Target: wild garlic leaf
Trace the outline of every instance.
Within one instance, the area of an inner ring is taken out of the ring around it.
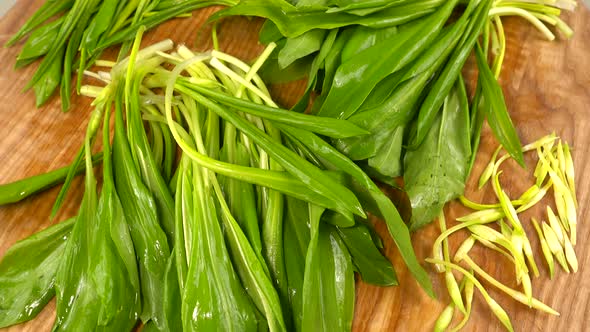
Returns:
[[[352,319],[354,311],[354,270],[350,254],[344,243],[333,226],[324,223],[320,223],[319,216],[314,216],[313,207],[310,207],[311,219],[311,240],[307,252],[303,288],[303,300],[302,331],[349,331],[352,327]]]
[[[194,175],[193,180],[195,187],[193,193],[194,211],[189,213],[194,214],[192,229],[190,236],[191,251],[187,253],[189,261],[187,277],[182,297],[182,318],[184,331],[222,330],[227,331],[257,331],[259,322],[256,313],[256,308],[241,284],[232,264],[224,239],[216,205],[211,191],[203,182],[203,176],[199,170],[200,166],[194,165]]]
[[[463,82],[460,78],[445,101],[442,112],[437,118],[422,144],[415,150],[406,151],[404,173],[405,186],[412,206],[412,216],[410,224],[412,229],[417,229],[431,222],[441,211],[445,203],[463,193],[466,179],[468,174],[468,164],[471,154],[469,120],[469,114]]]
[[[35,59],[47,53],[52,45],[52,44],[57,36],[59,29],[63,21],[63,17],[62,17],[37,29],[30,35],[18,56],[16,61]]]
[[[326,35],[326,30],[318,29],[311,30],[299,36],[292,38],[288,38],[284,47],[279,51],[278,58],[278,62],[281,68],[284,69],[295,61],[315,52],[319,51]]]
[[[73,218],[50,227],[16,243],[8,250],[0,262],[0,328],[24,322],[34,318],[45,306],[54,295],[55,276],[68,238],[76,218]]]
[[[402,219],[397,209],[390,199],[385,195],[366,173],[361,170],[355,163],[319,137],[312,133],[288,126],[282,124],[279,128],[290,136],[298,140],[314,152],[324,165],[325,168],[331,170],[338,170],[349,175],[354,179],[351,186],[355,194],[361,202],[364,209],[383,219],[386,222],[388,230],[400,252],[403,259],[411,273],[417,281],[430,296],[434,297],[434,293],[431,282],[428,275],[419,262],[416,256],[413,248],[409,230],[407,226]]]
[[[362,16],[353,15],[345,12],[329,12],[325,6],[311,6],[297,7],[285,0],[242,0],[237,4],[217,12],[210,17],[209,21],[216,21],[224,17],[242,15],[263,17],[273,21],[284,37],[295,37],[313,29],[332,29],[352,25],[361,25],[376,28],[388,27],[402,24],[431,13],[445,1],[439,0],[435,1],[427,0],[422,0],[397,8],[388,8],[370,15]]]
[[[310,240],[310,225],[308,204],[305,202],[286,195],[286,203],[285,222],[283,235],[284,241],[284,252],[289,292],[289,302],[291,307],[294,329],[300,332],[302,328],[303,310],[303,287],[305,267],[305,260],[306,254]]]
[[[436,12],[415,24],[410,28],[400,31],[389,38],[366,49],[343,63],[338,69],[329,93],[318,115],[346,119],[356,112],[358,108],[367,97],[375,86],[385,77],[400,70],[421,54],[425,48],[433,42],[440,33],[443,25],[448,18],[456,4],[457,0],[453,0],[448,2]]]
[[[361,223],[357,223],[354,227],[346,228],[337,227],[339,234],[351,255],[355,270],[359,272],[363,281],[370,284],[381,286],[385,286],[398,285],[396,274],[392,264],[379,250],[374,243],[369,230],[367,226]]]
[[[476,58],[481,79],[480,81],[482,85],[483,102],[488,104],[486,117],[491,128],[495,136],[506,150],[520,165],[524,167],[524,159],[521,147],[522,145],[515,128],[509,115],[501,88],[488,65],[479,44],[476,48]]]
[[[165,323],[163,307],[164,301],[164,283],[166,264],[170,254],[169,245],[166,236],[159,223],[155,200],[148,189],[143,183],[137,167],[133,162],[129,142],[124,131],[122,97],[115,101],[116,108],[115,135],[113,142],[113,170],[115,181],[115,189],[119,195],[136,253],[143,253],[137,255],[142,295],[142,311],[141,318],[145,323],[152,318],[159,328],[163,328]]]

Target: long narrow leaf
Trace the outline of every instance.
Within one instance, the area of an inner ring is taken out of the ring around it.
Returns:
[[[489,103],[488,114],[486,114],[488,122],[494,134],[498,140],[506,150],[520,165],[524,167],[524,158],[521,146],[522,146],[516,130],[508,112],[501,88],[485,60],[485,57],[479,45],[476,45],[476,58],[481,78],[482,90],[485,103]]]

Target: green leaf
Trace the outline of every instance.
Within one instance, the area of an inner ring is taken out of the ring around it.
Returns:
[[[137,165],[141,175],[142,181],[149,190],[155,201],[158,218],[161,227],[165,232],[170,244],[174,236],[174,204],[172,196],[156,162],[150,147],[145,129],[143,123],[141,111],[140,92],[140,83],[143,75],[139,72],[133,81],[131,95],[127,98],[130,102],[127,114],[128,118],[128,138],[132,153],[135,156]]]
[[[350,217],[350,212],[364,217],[364,212],[353,193],[347,188],[328,177],[319,169],[296,154],[271,138],[254,125],[233,112],[228,110],[216,103],[198,94],[177,86],[178,90],[184,93],[187,93],[198,102],[217,114],[225,120],[230,122],[262,148],[278,163],[288,172],[305,184],[312,190],[332,201],[336,207],[336,211],[346,216]]]
[[[321,88],[322,94],[318,99],[322,100],[321,104],[316,98],[313,106],[315,110],[319,110],[319,107],[322,105],[323,101],[329,92],[335,75],[338,68],[342,62],[342,56],[341,58],[342,51],[350,37],[354,34],[352,29],[339,29],[338,34],[324,61],[324,72],[323,83]],[[317,111],[314,112],[316,115]]]
[[[351,28],[352,34],[346,42],[341,52],[341,60],[345,62],[361,52],[392,37],[399,32],[397,26],[382,28],[381,29],[369,28],[362,26],[356,26],[358,27]]]
[[[386,140],[381,144],[377,143],[381,146],[374,157],[368,159],[368,168],[384,177],[388,177],[391,178],[401,176],[403,171],[402,158],[402,149],[404,130],[404,125],[396,128],[388,135],[382,137]]]
[[[139,289],[133,283],[137,278],[135,267],[130,271],[121,259],[120,253],[112,241],[110,229],[112,223],[124,223],[123,212],[112,192],[104,191],[97,206],[95,193],[92,192],[92,187],[87,186],[85,195],[76,224],[68,241],[56,280],[57,314],[54,331],[66,330],[93,330],[100,326],[117,330],[130,330],[136,323],[140,305]],[[130,238],[126,241],[131,242]]]
[[[60,27],[59,31],[52,46],[40,64],[37,70],[25,88],[29,88],[38,84],[54,67],[56,62],[62,64],[63,62],[63,52],[67,44],[68,39],[78,24],[84,17],[88,17],[92,12],[96,0],[91,1],[75,1],[73,5],[65,15],[65,19]]]
[[[259,252],[254,250],[236,221],[228,210],[225,210],[221,203],[222,209],[221,213],[228,245],[234,265],[243,284],[259,311],[263,313],[267,321],[271,331],[286,331],[280,297],[271,280],[265,262],[261,257]]]
[[[419,100],[430,77],[429,73],[423,73],[398,86],[388,98],[380,105],[376,107],[356,114],[348,119],[359,126],[371,131],[371,135],[335,140],[333,144],[336,148],[353,160],[361,160],[370,158],[376,156],[378,151],[381,147],[391,136],[393,131],[400,126],[406,125],[412,118],[416,110],[415,105]]]
[[[63,70],[61,82],[60,97],[61,95],[62,112],[68,112],[70,105],[71,84],[72,78],[72,68],[75,57],[78,51],[80,42],[82,37],[85,26],[85,21],[80,21],[70,36],[66,48],[63,60]],[[89,16],[87,15],[81,19],[83,20]]]
[[[405,1],[401,0],[396,1],[386,0],[370,0],[366,1],[350,0],[345,0],[341,1],[332,1],[330,2],[338,7],[332,7],[326,11],[331,13],[342,12],[346,12],[351,14],[360,16],[364,16],[380,11],[389,7],[396,6],[400,4],[404,4]]]
[[[476,58],[481,80],[482,92],[484,100],[483,102],[489,105],[486,116],[489,124],[494,134],[498,140],[506,150],[520,165],[524,167],[524,159],[522,151],[522,145],[519,138],[513,123],[508,112],[501,88],[494,76],[486,61],[481,49],[478,44],[476,47]]]
[[[310,207],[311,219],[311,241],[307,251],[303,290],[303,302],[302,331],[351,331],[355,296],[354,289],[354,273],[350,254],[334,227],[319,222],[319,216],[314,211],[314,207]]]
[[[435,13],[406,29],[401,30],[391,37],[360,52],[341,65],[337,71],[329,93],[318,115],[337,118],[347,118],[354,114],[380,80],[401,69],[421,54],[425,48],[433,42],[439,34],[443,25],[447,20],[456,4],[457,0],[453,0],[448,2]]]
[[[283,48],[279,51],[278,58],[278,62],[281,68],[284,69],[295,61],[313,53],[319,51],[326,34],[326,30],[315,29],[308,31],[301,35],[293,38],[288,38]]]
[[[350,252],[355,269],[359,272],[363,281],[370,284],[381,286],[387,286],[398,285],[397,278],[393,266],[389,260],[383,256],[373,241],[371,234],[367,226],[357,222],[356,226],[348,228],[337,228],[339,234],[341,238]]]
[[[75,0],[56,0],[52,1],[46,1],[27,21],[19,30],[4,46],[11,46],[13,45],[24,36],[29,33],[55,15],[72,7]]]
[[[428,224],[439,215],[445,203],[458,196],[464,192],[465,182],[468,175],[468,165],[471,155],[470,138],[469,111],[467,105],[467,99],[463,82],[460,78],[446,100],[441,115],[437,117],[436,121],[423,142],[416,150],[410,150],[406,152],[404,182],[412,207],[411,229],[416,229]]]
[[[304,113],[308,107],[312,90],[314,90],[318,82],[318,76],[320,69],[325,67],[325,61],[328,55],[332,50],[339,32],[339,29],[332,29],[328,34],[324,40],[318,53],[314,58],[309,70],[307,87],[305,92],[296,105],[291,108],[291,111],[300,113]]]
[[[270,20],[265,20],[259,32],[259,42],[265,45],[267,45],[272,42],[276,42],[283,37],[280,31],[274,23]]]
[[[18,202],[30,196],[45,190],[63,182],[70,169],[70,165],[48,172],[47,173],[33,176],[10,183],[0,185],[0,205],[3,205]],[[96,153],[92,159],[92,163],[95,165],[102,161],[102,153]],[[74,174],[79,174],[84,171],[84,167],[79,166]]]
[[[62,48],[59,52],[60,52],[54,61],[33,86],[32,86],[35,94],[36,100],[36,107],[39,107],[45,103],[53,94],[57,88],[60,84],[62,77],[62,57],[66,48]]]
[[[224,240],[213,194],[203,183],[204,179],[198,166],[194,163],[193,182],[195,186],[193,204],[193,211],[188,211],[194,215],[191,231],[187,236],[191,246],[188,256],[189,261],[185,287],[182,296],[182,318],[184,331],[256,331],[257,327],[256,309],[243,288],[233,267]]]
[[[150,331],[182,331],[181,306],[181,294],[179,288],[178,277],[176,271],[176,254],[173,252],[170,257],[167,264],[166,269],[164,296],[164,306],[166,321],[167,323],[165,329],[161,330],[151,321],[150,321],[144,326],[143,331],[149,332]],[[177,249],[174,247],[173,251]]]
[[[68,238],[76,218],[73,218],[50,227],[14,244],[6,253],[0,262],[0,327],[6,327],[33,319],[45,306],[54,295],[55,276]]]
[[[51,47],[57,35],[63,21],[63,17],[55,20],[35,30],[30,36],[17,57],[17,61],[35,59],[47,53]]]
[[[153,28],[164,22],[183,14],[189,13],[197,9],[216,5],[229,6],[235,5],[235,0],[214,0],[210,1],[200,0],[186,0],[179,2],[174,0],[166,6],[161,6],[150,15],[145,15],[136,21],[116,31],[110,31],[108,36],[101,39],[96,48],[96,51],[105,49],[111,46],[128,41],[133,40],[139,28],[143,26],[147,29]],[[164,2],[159,3],[163,4]]]
[[[115,18],[118,1],[116,0],[106,0],[101,3],[97,13],[93,17],[89,24],[86,22],[87,26],[80,45],[80,49],[90,53],[94,51],[102,34],[105,33]]]
[[[262,249],[261,234],[257,212],[254,188],[251,184],[230,178],[220,179],[223,184],[223,190],[225,194],[225,198],[230,208],[231,213],[245,233],[254,250],[261,259],[262,257]],[[239,142],[234,149],[225,145],[221,152],[221,161],[229,162],[237,165],[250,166],[250,157],[244,145]]]
[[[194,84],[183,82],[181,86],[195,91],[218,102],[235,108],[241,111],[267,119],[275,122],[284,123],[317,133],[325,136],[337,138],[351,137],[368,134],[367,131],[352,123],[341,119],[323,118],[307,114],[300,113],[258,104],[251,101],[238,98]]]
[[[96,229],[97,213],[96,207],[97,203],[96,192],[92,192],[92,187],[87,186],[80,210],[74,227],[66,245],[56,276],[55,290],[56,294],[56,318],[52,331],[83,330],[89,330],[94,329],[98,322],[99,300],[97,292],[94,288],[88,274],[90,261],[89,235],[97,235]]]
[[[284,0],[242,0],[238,4],[217,12],[210,17],[208,21],[216,21],[227,16],[255,16],[267,18],[275,24],[283,36],[290,37],[296,37],[308,31],[315,29],[332,29],[352,25],[360,25],[377,28],[399,25],[431,13],[445,1],[440,0],[430,1],[421,0],[407,5],[393,8],[388,8],[364,17],[343,12],[333,13],[327,12],[327,6],[301,6],[297,7]]]
[[[110,106],[104,116],[103,127],[103,146],[105,154],[103,166],[103,176],[102,195],[98,205],[100,225],[99,231],[104,234],[98,240],[94,253],[98,257],[92,258],[96,265],[91,273],[100,276],[101,270],[108,271],[109,277],[96,279],[95,287],[98,291],[103,304],[110,307],[100,312],[98,326],[108,326],[113,329],[125,330],[135,325],[141,310],[141,301],[140,294],[141,288],[135,249],[120,199],[114,187],[113,168],[110,140]]]
[[[424,138],[445,99],[462,70],[472,49],[480,35],[486,21],[488,13],[492,3],[491,1],[485,1],[480,3],[466,30],[464,26],[475,2],[470,2],[470,6],[455,25],[450,35],[455,35],[452,45],[456,45],[460,35],[465,31],[462,43],[458,47],[454,49],[448,61],[436,79],[420,108],[416,125],[415,134],[410,144],[413,147],[418,146]],[[463,23],[463,29],[459,24]],[[444,53],[448,54],[449,49]]]
[[[136,323],[140,308],[140,290],[134,250],[120,202],[113,188],[109,136],[110,120],[108,112],[104,119],[103,134],[105,157],[103,170],[104,180],[102,193],[97,203],[96,184],[90,160],[86,161],[86,176],[85,193],[78,217],[66,246],[56,278],[57,318],[54,324],[54,331],[65,330],[94,330],[98,329],[123,330],[130,330]],[[92,124],[99,121],[103,111],[99,108],[93,111],[85,142],[86,158],[90,158],[90,154],[92,135]]]
[[[123,209],[117,195],[112,189],[113,184],[111,178],[108,190],[103,186],[103,193],[98,205],[98,222],[97,235],[87,240],[91,241],[90,248],[89,270],[88,274],[93,282],[92,286],[96,292],[101,304],[97,322],[97,326],[103,326],[107,329],[126,331],[134,327],[141,310],[140,289],[139,279],[132,239],[128,231]]]
[[[298,140],[315,153],[327,169],[340,171],[350,175],[354,179],[352,188],[366,210],[381,218],[386,222],[389,232],[400,251],[400,253],[412,275],[430,296],[434,297],[432,285],[427,273],[420,265],[413,249],[410,234],[408,228],[402,219],[392,202],[375,184],[368,175],[361,170],[355,163],[317,136],[311,133],[295,128],[280,124],[279,128],[285,133],[293,138]]]
[[[303,287],[305,267],[305,258],[310,239],[310,226],[308,206],[306,202],[287,196],[285,204],[285,222],[283,235],[284,241],[284,252],[289,292],[289,301],[292,311],[294,325],[295,331],[301,331],[302,327],[303,311]]]
[[[367,98],[357,113],[350,117],[349,120],[372,132],[371,136],[339,140],[335,142],[336,147],[354,160],[360,160],[379,157],[379,150],[388,149],[385,145],[395,130],[400,126],[407,124],[413,117],[418,108],[418,104],[427,84],[445,62],[454,45],[458,43],[466,25],[467,20],[465,16],[452,26],[442,30],[440,38],[428,49],[421,54],[409,67],[390,75],[379,83]]]
[[[269,84],[279,84],[303,79],[307,76],[313,62],[315,56],[310,55],[296,61],[284,69],[280,68],[276,54],[278,54],[277,49],[280,49],[280,41],[276,44],[279,45],[263,65],[260,70],[259,73],[263,81]]]
[[[155,201],[147,187],[141,182],[141,176],[133,162],[130,147],[123,129],[122,98],[115,98],[115,104],[116,108],[115,133],[113,144],[113,165],[116,190],[119,194],[124,213],[138,258],[139,273],[141,281],[142,305],[141,319],[145,322],[152,319],[159,329],[164,329],[165,320],[163,307],[164,303],[164,281],[167,261],[170,255],[169,247],[166,236],[159,224]]]

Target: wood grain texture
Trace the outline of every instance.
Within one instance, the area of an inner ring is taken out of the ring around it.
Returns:
[[[533,209],[524,216],[523,221],[531,237],[542,276],[533,280],[534,295],[560,312],[562,317],[553,317],[533,311],[490,288],[491,294],[508,312],[517,331],[584,331],[590,329],[590,245],[587,241],[590,231],[585,222],[590,213],[588,205],[590,190],[590,155],[588,149],[590,141],[590,59],[590,13],[581,5],[577,13],[565,15],[565,20],[577,31],[573,39],[548,42],[535,30],[518,19],[506,20],[508,48],[501,82],[509,109],[524,144],[553,131],[573,145],[580,205],[579,216],[579,242],[576,249],[581,268],[577,274],[569,275],[559,269],[553,280],[549,280],[547,269],[541,262],[535,234],[527,221],[530,216],[542,218],[541,209]],[[55,98],[43,108],[35,109],[33,92],[21,92],[32,74],[35,66],[15,71],[11,69],[22,44],[0,50],[0,184],[51,170],[69,164],[82,142],[90,106],[90,99],[72,95],[72,111],[65,113],[60,112],[59,98]],[[431,331],[437,316],[448,303],[443,279],[428,266],[438,296],[436,300],[429,298],[410,277],[388,235],[383,223],[374,221],[385,240],[385,253],[395,264],[401,287],[380,288],[358,282],[353,331]],[[18,240],[76,213],[83,191],[82,183],[78,177],[62,211],[52,222],[48,217],[59,188],[54,188],[17,204],[0,207],[0,256]],[[211,48],[206,27],[200,28],[213,8],[197,11],[191,19],[175,19],[146,34],[143,43],[148,44],[167,38],[200,49]],[[222,50],[247,60],[252,59],[262,48],[256,40],[260,20],[231,19],[222,23],[220,39]],[[19,0],[14,8],[0,20],[0,43],[4,43],[41,4],[44,0]],[[511,264],[503,258],[476,246],[472,255],[486,270],[511,287],[516,287]],[[474,311],[465,331],[502,331],[503,328],[487,308],[480,295],[476,292]],[[507,164],[502,182],[511,197],[517,196],[531,184],[525,173],[514,164]],[[34,321],[2,331],[51,331],[55,306],[52,301]],[[432,225],[413,234],[415,249],[420,259],[430,256],[432,243],[439,233],[438,228]],[[284,105],[292,104],[304,90],[304,82],[272,87],[275,100]],[[497,144],[486,127],[473,174],[480,174]],[[479,201],[491,201],[495,197],[489,186],[480,191],[474,190],[477,181],[474,177],[468,183],[467,196]],[[456,203],[451,203],[445,210],[448,221],[469,212]],[[456,249],[462,239],[460,235],[452,238],[451,247]],[[536,163],[536,159],[526,155],[529,168]],[[404,199],[396,199],[400,207],[408,206]],[[105,53],[105,57],[114,56],[114,49]]]

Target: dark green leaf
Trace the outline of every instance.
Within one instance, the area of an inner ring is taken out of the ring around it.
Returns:
[[[408,229],[392,202],[358,166],[348,158],[336,150],[329,144],[314,134],[295,128],[280,124],[279,128],[285,133],[301,142],[317,155],[327,169],[334,170],[338,170],[350,175],[354,179],[353,184],[353,189],[356,195],[363,204],[364,208],[375,215],[384,219],[387,225],[389,232],[400,251],[401,255],[413,276],[430,296],[435,297],[430,280],[427,273],[420,265],[413,249],[410,234]]]
[[[458,0],[449,1],[435,13],[406,29],[401,30],[396,34],[389,38],[364,50],[342,64],[337,71],[329,93],[318,115],[339,118],[348,118],[354,113],[367,97],[378,82],[387,76],[399,70],[412,61],[429,45],[433,42],[440,32],[443,25],[447,20]]]
[[[73,226],[75,218],[68,220],[50,227],[14,244],[6,253],[0,262],[0,328],[24,322],[34,318],[54,295],[55,275],[64,250],[65,244]]]
[[[33,86],[36,98],[36,106],[39,107],[45,103],[49,99],[60,84],[62,77],[62,58],[65,50],[63,47],[59,52],[58,56],[54,60],[54,61],[44,73]]]
[[[405,167],[404,182],[412,207],[411,228],[416,229],[428,224],[439,215],[445,203],[457,197],[463,193],[468,172],[468,165],[471,154],[470,139],[469,112],[467,105],[467,99],[463,82],[460,78],[445,103],[441,115],[437,117],[435,124],[431,129],[422,144],[415,150],[407,151],[405,157]]]
[[[225,120],[230,122],[262,148],[288,172],[305,184],[312,190],[332,201],[336,207],[336,211],[346,216],[350,217],[351,213],[364,216],[364,212],[353,193],[348,189],[328,177],[319,169],[300,157],[292,151],[275,141],[254,125],[233,112],[202,96],[189,90],[177,85],[176,88],[180,91],[191,95],[191,97],[217,114]]]
[[[55,15],[59,13],[72,7],[75,0],[55,0],[51,1],[46,1],[27,21],[19,30],[6,44],[6,46],[11,46],[19,40],[25,35],[32,31],[37,27],[42,24]]]
[[[57,36],[58,32],[63,21],[63,18],[59,18],[35,30],[30,36],[17,57],[17,61],[29,60],[35,59],[47,53],[53,44],[54,41]]]
[[[18,202],[34,194],[38,193],[63,182],[70,169],[71,165],[69,165],[59,169],[48,172],[44,174],[37,175],[10,183],[0,185],[0,205]],[[102,161],[102,153],[98,153],[93,156],[92,162],[95,165]],[[84,171],[84,167],[79,165],[74,174],[79,174]]]
[[[193,207],[194,222],[189,239],[191,247],[188,257],[189,261],[187,278],[182,298],[183,331],[256,331],[257,327],[256,309],[241,284],[231,263],[226,247],[218,217],[216,206],[211,193],[204,185],[201,172],[196,165],[193,171],[195,185]]]
[[[489,104],[488,111],[486,115],[489,124],[494,134],[498,140],[506,150],[520,165],[524,167],[524,159],[521,146],[522,146],[518,135],[509,115],[501,88],[490,69],[478,44],[476,47],[476,57],[479,70],[479,74],[481,78],[482,92],[484,99],[484,103]]]
[[[280,51],[278,55],[278,60],[279,66],[283,69],[285,68],[297,60],[315,52],[319,51],[326,34],[326,30],[315,29],[317,30],[311,30],[299,36],[292,38],[288,38],[285,45]]]
[[[363,17],[343,12],[333,13],[326,12],[327,6],[312,6],[296,7],[284,0],[242,0],[238,4],[218,12],[211,16],[209,21],[215,21],[227,16],[255,16],[262,17],[272,20],[284,37],[295,37],[313,29],[332,29],[352,25],[360,25],[377,28],[399,25],[421,17],[430,13],[444,2],[443,0],[418,1],[407,5],[393,8],[386,8],[381,11]]]
[[[344,120],[328,118],[323,118],[268,106],[261,105],[250,101],[238,98],[197,85],[183,82],[182,86],[200,93],[226,105],[231,106],[244,112],[277,122],[285,123],[329,137],[340,138],[366,135],[368,132],[356,125]]]
[[[141,280],[142,306],[143,311],[141,317],[144,322],[152,319],[159,329],[163,329],[166,323],[164,315],[164,282],[166,265],[170,252],[166,236],[159,224],[155,201],[147,187],[142,183],[140,174],[133,162],[130,147],[123,129],[122,100],[118,99],[115,103],[116,108],[115,135],[113,144],[114,174],[116,189],[120,196],[121,202],[129,227],[135,250],[138,254],[138,260],[139,272]]]
[[[463,37],[464,41],[454,50],[447,63],[432,85],[428,94],[421,106],[416,123],[416,132],[410,144],[413,148],[421,143],[434,120],[437,113],[456,80],[459,76],[464,65],[476,42],[487,19],[488,12],[492,2],[486,1],[480,3],[476,12],[472,18],[468,28],[464,31],[468,34]],[[466,22],[470,12],[469,7],[459,21],[453,28],[454,32],[448,33],[456,36],[451,44],[456,45],[461,28],[454,29],[459,26],[461,22]],[[470,1],[470,6],[475,3]]]
[[[303,304],[302,331],[350,331],[352,327],[352,321],[354,310],[355,295],[354,290],[354,273],[350,253],[333,227],[319,222],[319,216],[314,218],[313,207],[311,207],[311,241],[307,251],[304,281],[303,286]]]
[[[377,152],[377,154],[373,157],[368,159],[368,167],[382,176],[391,178],[401,176],[403,171],[402,160],[402,147],[404,135],[404,127],[402,126],[396,128],[388,135],[383,138],[387,141],[382,144],[377,143],[382,147]]]
[[[398,285],[397,278],[393,266],[389,260],[381,254],[373,241],[371,234],[367,226],[359,223],[355,227],[345,228],[337,228],[340,236],[351,254],[352,260],[363,281],[367,283],[382,286]]]

